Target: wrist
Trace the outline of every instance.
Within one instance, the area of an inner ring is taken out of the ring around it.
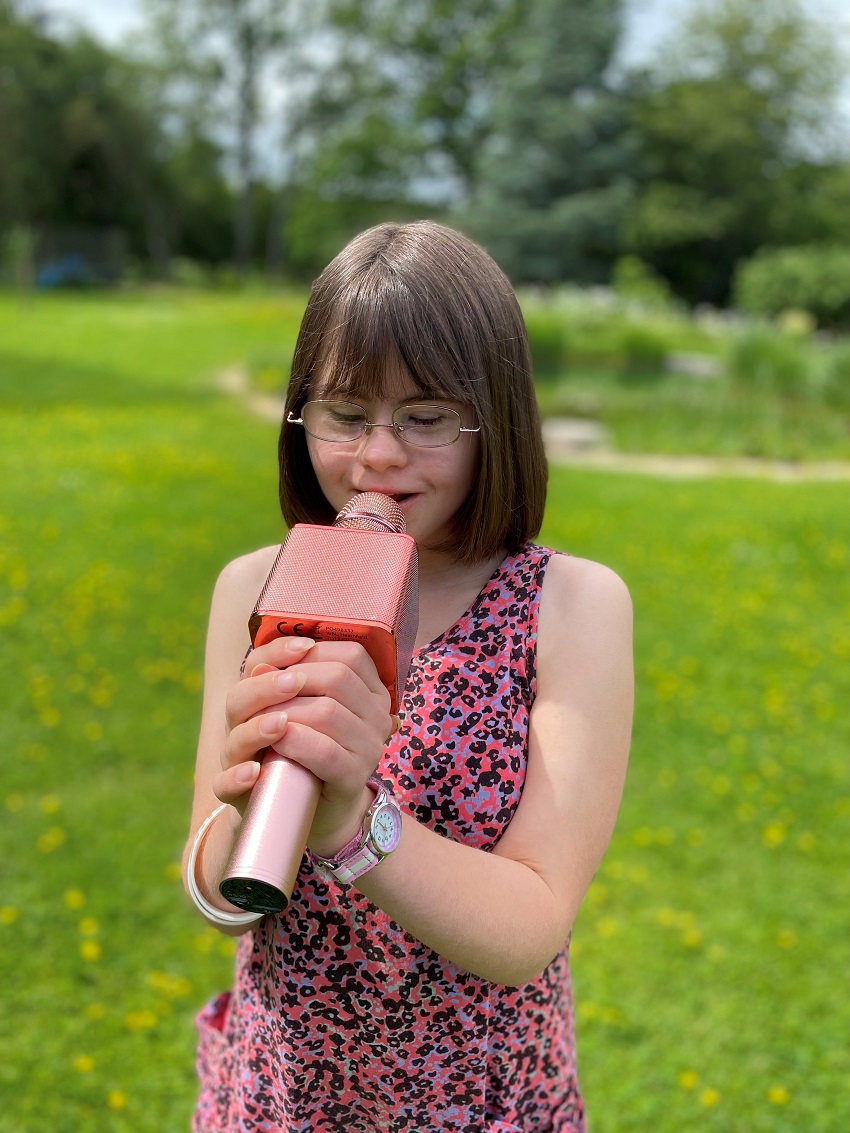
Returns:
[[[374,791],[373,800],[362,821],[360,831],[331,858],[312,852],[311,856],[316,869],[327,879],[345,885],[350,884],[382,862],[397,846],[402,832],[402,814],[392,794],[390,786],[376,774],[370,778],[369,785]]]
[[[312,831],[308,846],[310,852],[321,858],[334,859],[352,841],[360,836],[366,814],[375,801],[376,789],[368,783],[363,788],[357,804],[348,809],[345,817],[327,834],[321,833],[314,837]]]

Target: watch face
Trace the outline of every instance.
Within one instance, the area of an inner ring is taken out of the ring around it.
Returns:
[[[401,834],[401,816],[398,810],[392,805],[384,805],[377,810],[373,817],[371,825],[371,838],[378,850],[386,855],[397,847]]]

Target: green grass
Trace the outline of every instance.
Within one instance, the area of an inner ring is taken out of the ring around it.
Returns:
[[[215,391],[214,374],[225,365],[285,354],[298,313],[296,300],[163,294],[153,297],[48,299],[24,309],[0,298],[0,678],[4,692],[0,926],[0,1133],[168,1133],[186,1130],[195,1092],[193,1014],[231,979],[232,942],[203,927],[186,903],[176,874],[189,808],[207,604],[217,571],[234,554],[278,539],[274,429]],[[627,578],[636,606],[638,702],[632,763],[620,823],[573,935],[580,1071],[595,1133],[677,1133],[694,1128],[725,1133],[829,1133],[850,1128],[847,979],[850,968],[850,921],[846,897],[849,825],[850,523],[846,486],[727,481],[677,482],[554,469],[543,540],[608,563]]]
[[[725,378],[701,380],[669,374],[651,378],[626,380],[611,371],[578,371],[559,380],[539,383],[541,409],[547,416],[575,416],[599,420],[608,428],[614,449],[631,453],[696,454],[721,457],[752,456],[776,460],[850,460],[850,411],[827,404],[821,397],[780,395],[742,385]]]

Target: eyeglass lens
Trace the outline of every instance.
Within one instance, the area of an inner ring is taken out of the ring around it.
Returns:
[[[415,404],[398,407],[392,415],[392,426],[397,435],[406,442],[425,447],[437,447],[453,443],[460,435],[461,416],[450,408],[423,404]],[[303,405],[302,416],[305,429],[317,439],[339,442],[351,441],[360,438],[372,423],[363,408],[353,403],[326,401],[314,401]]]

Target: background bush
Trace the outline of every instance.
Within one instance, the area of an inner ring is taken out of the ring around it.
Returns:
[[[822,326],[850,327],[850,247],[836,244],[819,244],[775,249],[764,248],[737,270],[734,286],[734,303],[743,310],[755,314],[777,315],[790,307],[810,311]]]

